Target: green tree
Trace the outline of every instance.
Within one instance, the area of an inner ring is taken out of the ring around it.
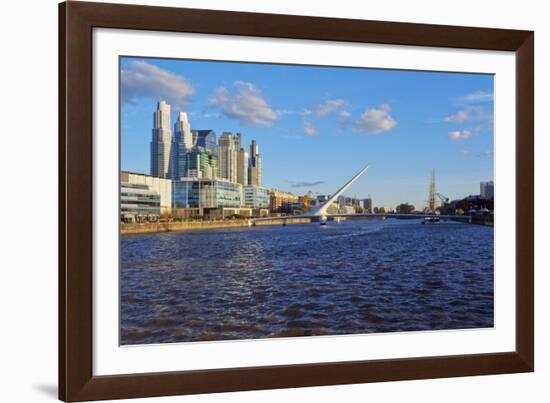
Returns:
[[[408,214],[412,213],[415,209],[416,208],[412,205],[407,203],[403,203],[399,205],[396,208],[397,213],[404,214]]]
[[[378,212],[382,214],[386,213],[385,209],[384,207],[380,207],[378,210]]]

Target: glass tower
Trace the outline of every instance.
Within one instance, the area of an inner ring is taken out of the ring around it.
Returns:
[[[150,171],[152,176],[166,178],[170,177],[170,162],[172,135],[170,125],[170,120],[171,106],[164,101],[160,101],[157,106],[157,109],[154,113],[154,119],[152,133],[152,140],[150,144],[151,160],[151,167]]]

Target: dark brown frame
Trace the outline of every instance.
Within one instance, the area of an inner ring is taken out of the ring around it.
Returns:
[[[523,372],[532,372],[534,368],[534,169],[534,32],[525,31],[417,24],[204,10],[79,2],[67,2],[59,5],[59,399],[66,401],[76,401],[296,387]],[[501,353],[276,366],[107,376],[92,375],[92,127],[92,30],[97,27],[320,40],[512,51],[516,53],[516,119],[517,173],[516,190],[517,216],[516,229],[516,350]]]

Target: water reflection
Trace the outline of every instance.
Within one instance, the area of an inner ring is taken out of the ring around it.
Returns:
[[[218,231],[172,233],[123,237],[121,247],[121,344],[135,344],[337,334],[493,327],[493,229],[475,225],[451,223],[429,226],[414,220],[369,221],[348,221],[323,227],[311,224],[233,229]]]

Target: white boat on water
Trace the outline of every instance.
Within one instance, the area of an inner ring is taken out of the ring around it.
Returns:
[[[439,224],[441,220],[440,221],[440,217],[436,216],[427,216],[429,217],[424,217],[422,221],[422,224]]]

